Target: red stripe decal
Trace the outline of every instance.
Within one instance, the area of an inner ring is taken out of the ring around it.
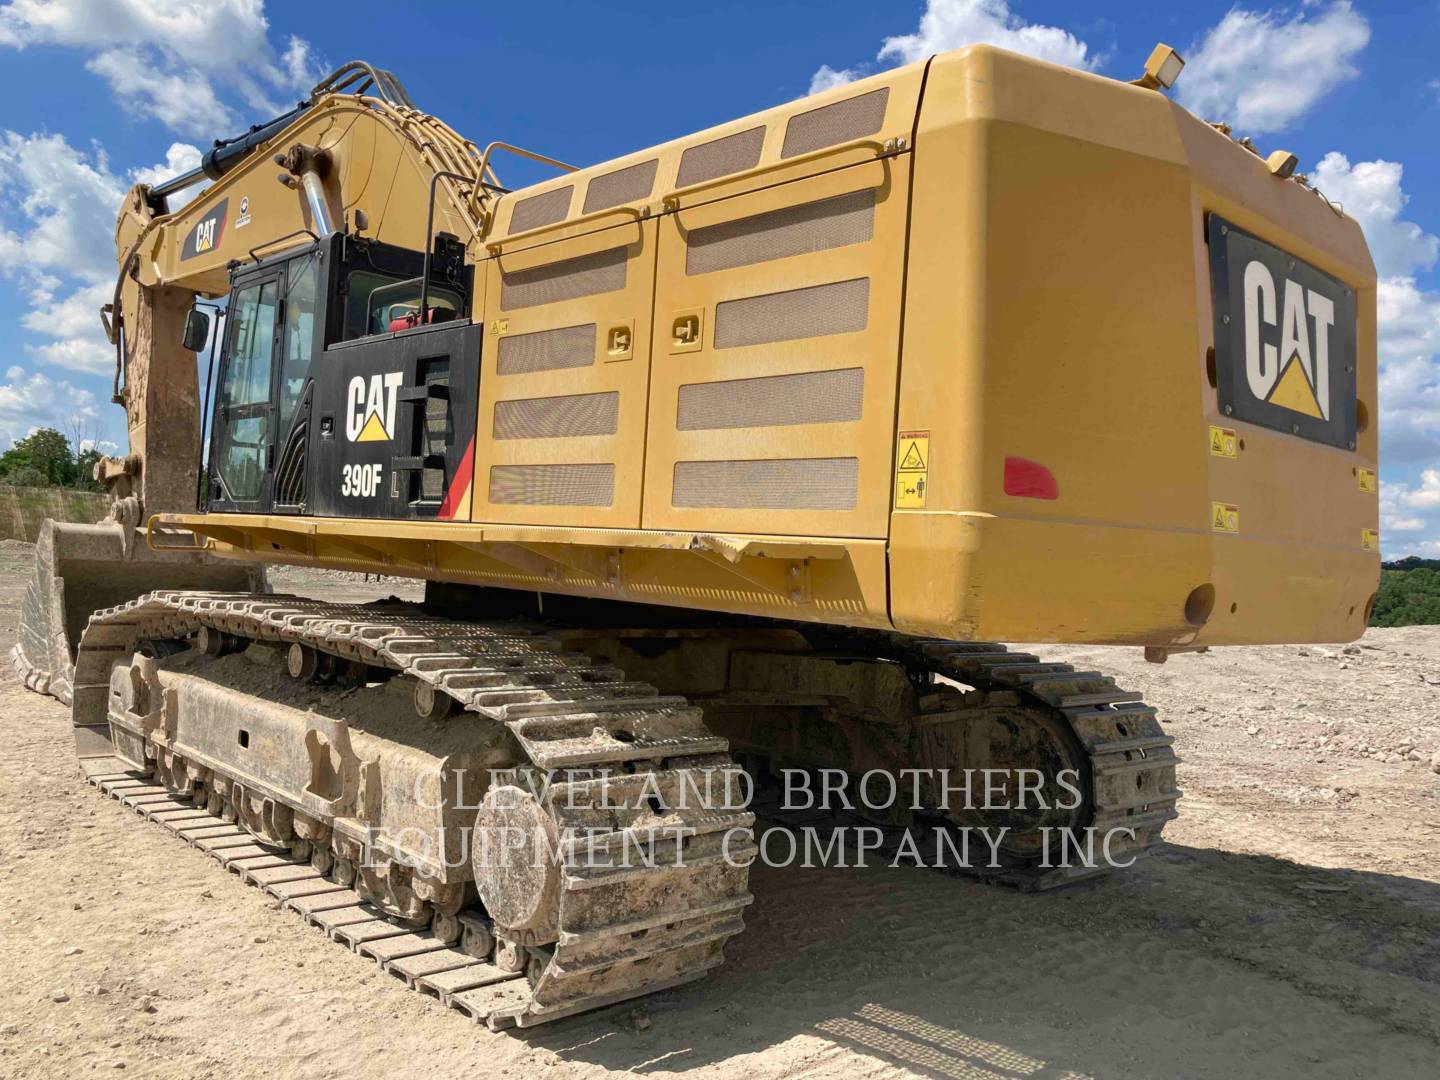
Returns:
[[[455,476],[447,489],[437,516],[441,519],[449,520],[453,519],[464,496],[469,492],[473,479],[473,460],[475,440],[472,436],[463,455]]]

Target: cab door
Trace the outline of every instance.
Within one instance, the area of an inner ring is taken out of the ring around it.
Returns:
[[[306,512],[312,499],[307,484],[315,384],[311,370],[313,358],[321,343],[324,323],[321,291],[322,257],[319,247],[286,263],[281,312],[282,324],[275,375],[275,465],[272,478],[271,509],[276,514]]]
[[[247,278],[234,289],[230,299],[208,470],[208,506],[210,510],[241,512],[265,512],[270,507],[275,447],[275,361],[284,334],[280,313],[284,276],[283,265]]]

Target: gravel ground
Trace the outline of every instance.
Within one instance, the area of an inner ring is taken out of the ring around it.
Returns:
[[[601,1076],[613,1071],[755,1080],[774,1077],[920,1077],[1049,1080],[1089,1077],[1435,1077],[1440,1047],[1440,780],[1430,764],[1440,750],[1440,627],[1371,631],[1356,647],[1238,648],[1145,665],[1138,650],[1042,647],[1042,652],[1109,671],[1156,703],[1181,755],[1182,814],[1159,851],[1120,877],[1036,897],[910,869],[756,869],[746,933],[729,943],[726,964],[709,980],[618,1010],[516,1035],[481,1030],[331,943],[208,860],[80,782],[72,759],[66,710],[0,672],[0,720],[7,737],[0,773],[0,926],[9,976],[0,981],[0,1076],[56,1077],[112,1074],[205,1077]],[[0,544],[0,645],[8,649],[30,553],[25,544]],[[285,571],[281,587],[350,599],[413,588],[340,575]]]

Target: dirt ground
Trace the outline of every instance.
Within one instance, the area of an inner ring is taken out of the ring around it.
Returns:
[[[1160,851],[1118,878],[1033,897],[909,869],[755,869],[746,932],[727,946],[728,962],[709,979],[628,1008],[514,1035],[482,1030],[330,942],[208,859],[82,783],[72,762],[67,710],[0,673],[0,942],[0,1077],[68,1077],[112,1073],[196,1077],[591,1077],[613,1072],[729,1078],[909,1076],[1027,1080],[1128,1077],[1436,1077],[1440,1070],[1440,780],[1430,763],[1440,752],[1440,627],[1369,632],[1358,648],[1238,648],[1146,666],[1135,649],[1047,650],[1110,671],[1158,705],[1183,758],[1181,815]],[[30,552],[14,542],[0,543],[0,626],[7,653]],[[365,584],[300,574],[298,591],[365,593]]]

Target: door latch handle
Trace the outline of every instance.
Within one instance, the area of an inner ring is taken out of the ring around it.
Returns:
[[[702,314],[698,309],[679,313],[675,316],[672,325],[672,335],[671,352],[686,352],[700,350],[702,343],[703,329]]]

